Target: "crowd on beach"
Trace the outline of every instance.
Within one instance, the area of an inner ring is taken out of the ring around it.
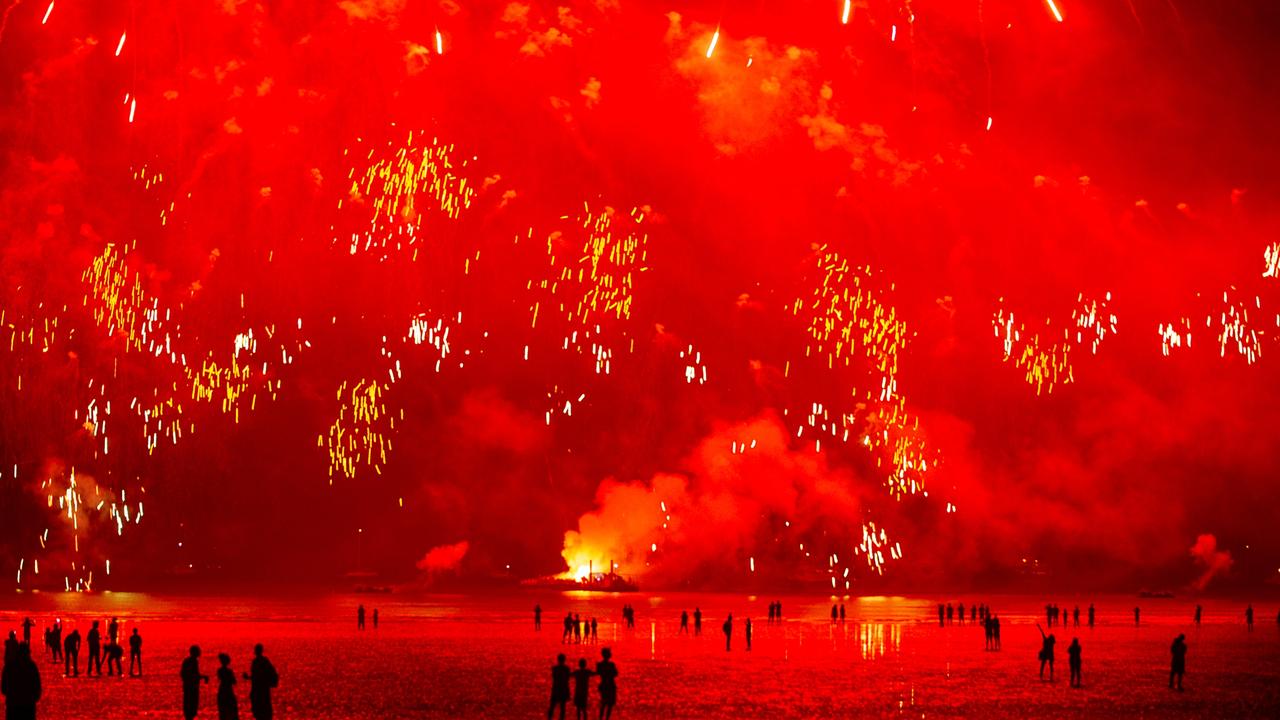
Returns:
[[[546,714],[549,720],[557,713],[562,720],[572,699],[577,720],[587,720],[591,679],[598,678],[599,720],[609,720],[617,701],[619,672],[610,647],[603,647],[593,669],[583,657],[572,668],[565,653],[558,654],[552,669],[551,701]],[[6,720],[34,720],[43,689],[31,641],[36,622],[24,617],[21,640],[13,629],[5,640],[2,690],[6,705]],[[102,663],[107,663],[107,677],[124,677],[120,622],[113,616],[106,626],[105,643],[100,620],[93,620],[84,640],[88,647],[85,675],[102,677]],[[269,720],[274,716],[271,695],[280,680],[276,670],[259,643],[254,648],[250,671],[240,676],[250,683],[249,701],[254,720]],[[939,603],[936,608],[939,626],[983,624],[987,650],[1000,651],[1000,618],[986,603]],[[61,667],[66,678],[80,678],[81,637],[78,627],[65,634],[62,619],[56,619],[43,628],[43,644],[49,662]],[[1044,607],[1046,629],[1035,623],[1043,641],[1038,655],[1041,681],[1053,682],[1057,638],[1053,628],[1081,627],[1081,607],[1069,611],[1050,603]],[[188,720],[196,718],[200,708],[200,687],[211,679],[200,670],[201,648],[193,644],[180,667],[183,716]],[[237,677],[227,653],[218,654],[216,706],[220,720],[238,720]],[[598,643],[599,620],[569,611],[563,618],[561,644]],[[1169,689],[1182,690],[1188,647],[1185,634],[1179,634],[1170,645]],[[1067,649],[1071,688],[1082,687],[1083,646],[1076,636]],[[138,626],[126,636],[130,654],[129,677],[142,677],[142,637]],[[704,615],[697,605],[691,614],[686,608],[680,612],[677,634],[701,636]],[[731,651],[735,622],[730,612],[721,625],[727,651]],[[833,625],[846,623],[847,613],[843,602],[831,605],[830,620]],[[783,623],[782,602],[769,602],[768,624]],[[621,610],[623,627],[635,629],[636,609],[627,603]],[[746,651],[751,651],[753,621],[748,617],[742,625]],[[1095,606],[1090,604],[1085,613],[1087,628],[1094,628],[1098,618]],[[1246,628],[1253,631],[1255,610],[1250,604],[1243,613]],[[362,604],[357,609],[357,630],[366,629],[366,610]],[[542,631],[542,606],[534,606],[534,631]],[[1197,604],[1192,618],[1196,626],[1201,624],[1204,609]],[[1141,625],[1141,607],[1133,607],[1134,626]],[[377,608],[372,611],[372,627],[378,628],[379,616]]]
[[[6,720],[34,720],[43,692],[41,677],[31,642],[32,631],[38,624],[27,616],[21,624],[22,638],[12,629],[5,640],[3,668],[0,672],[0,691],[5,697]],[[101,620],[94,619],[82,642],[88,646],[84,677],[103,677],[102,664],[107,664],[107,677],[125,678],[122,661],[121,627],[118,618],[113,617],[107,624],[105,642],[101,630]],[[44,627],[42,640],[48,661],[56,667],[61,665],[65,678],[79,678],[82,638],[78,627],[65,634],[63,621],[59,617]],[[242,676],[250,682],[249,699],[254,720],[270,720],[273,716],[271,692],[278,685],[279,677],[273,665],[265,655],[263,645],[257,644],[250,670]],[[186,720],[193,720],[199,713],[201,683],[208,684],[209,676],[202,673],[199,666],[200,648],[193,644],[179,671],[182,688],[182,710]],[[235,689],[237,679],[228,654],[220,652],[216,701],[219,720],[239,720],[239,705]],[[143,677],[143,639],[138,626],[127,637],[130,657],[129,677]]]

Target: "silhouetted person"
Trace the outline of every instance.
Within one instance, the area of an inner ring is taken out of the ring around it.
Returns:
[[[832,625],[833,624],[837,623],[838,617],[838,606],[834,603],[831,608],[830,615]]]
[[[1053,606],[1050,604],[1046,604],[1045,608],[1046,616],[1046,623],[1049,627],[1053,627]]]
[[[686,634],[689,634],[689,615],[687,610],[681,612],[681,615],[679,632]]]
[[[612,712],[617,700],[617,692],[616,679],[619,673],[616,666],[611,659],[611,651],[608,647],[601,650],[602,659],[596,666],[596,673],[600,678],[599,689],[601,701],[599,716],[599,720],[608,720],[611,716]]]
[[[186,720],[193,720],[199,712],[199,686],[200,682],[208,683],[209,677],[200,673],[198,662],[201,652],[198,646],[194,645],[190,647],[189,656],[182,662],[180,673],[183,691],[183,713]]]
[[[139,631],[135,626],[129,638],[130,654],[130,667],[129,674],[132,678],[135,674],[135,662],[137,670],[136,675],[141,676],[143,671],[142,656],[142,646],[143,640],[139,633]]]
[[[942,603],[938,603],[938,619],[940,627],[944,626],[945,622],[945,607]]]
[[[590,637],[592,642],[594,643],[598,641],[598,633],[597,635],[598,626],[596,618],[592,617],[590,621]]]
[[[108,625],[108,636],[110,644],[117,644],[119,637],[119,626],[117,618],[113,617],[111,621]]]
[[[35,624],[33,620],[29,617],[25,617],[22,624],[23,636],[23,642],[29,645],[31,637],[31,631]]]
[[[78,658],[81,645],[81,638],[78,630],[74,630],[64,639],[64,663],[65,675],[68,677],[78,676]]]
[[[86,675],[96,674],[101,676],[102,653],[101,652],[101,634],[99,630],[100,621],[94,620],[87,636],[88,648],[88,663]]]
[[[702,627],[702,614],[699,607],[696,606],[694,614],[694,632],[695,636],[700,636]]]
[[[726,651],[730,651],[730,645],[733,626],[733,618],[731,613],[730,613],[723,624],[722,629],[726,639]]]
[[[1095,606],[1091,603],[1088,609],[1088,627],[1093,628],[1095,624]]]
[[[108,667],[108,676],[118,675],[122,678],[124,674],[122,660],[124,652],[123,648],[117,643],[113,643],[107,646],[106,658]]]
[[[573,618],[572,613],[567,613],[563,621],[562,644],[568,642],[572,635],[573,627]]]
[[[1134,611],[1134,617],[1135,625],[1140,625],[1140,607],[1135,606]]]
[[[254,648],[254,659],[251,664],[250,673],[245,674],[244,679],[250,680],[250,695],[251,711],[255,720],[270,720],[273,716],[273,709],[271,697],[271,691],[278,686],[279,678],[278,674],[272,663],[263,655],[264,649],[263,644],[256,644]]]
[[[842,624],[846,621],[846,609],[844,604],[842,603],[839,608],[839,619]]]
[[[1247,608],[1245,612],[1245,616],[1248,630],[1251,631],[1253,630],[1254,618],[1254,613],[1251,603]]]
[[[752,641],[752,622],[750,618],[747,618],[745,624],[745,634],[746,650],[750,652]]]
[[[219,683],[216,698],[219,720],[239,720],[238,703],[234,688],[236,681],[235,673],[230,669],[230,655],[221,652],[218,656],[220,666],[216,672]]]
[[[954,608],[952,604],[948,603],[946,607],[946,618],[947,624],[951,624],[953,622],[954,612]]]
[[[1001,630],[999,616],[992,615],[993,631],[993,637],[994,649],[998,651],[1002,649],[1001,642]]]
[[[1175,677],[1177,690],[1182,691],[1182,681],[1185,670],[1185,659],[1187,651],[1187,646],[1185,642],[1185,635],[1181,634],[1172,642],[1171,651],[1172,658],[1169,685],[1170,689],[1175,688]]]
[[[991,650],[993,646],[993,624],[991,618],[988,617],[983,620],[985,640],[984,650]]]
[[[776,603],[777,610],[776,608],[776,618],[777,622],[781,622],[783,618],[782,605],[781,600]]]
[[[37,704],[42,694],[42,689],[39,671],[31,656],[29,643],[22,643],[17,647],[13,659],[6,662],[0,676],[0,692],[5,696],[6,708],[6,720],[35,720]]]
[[[1042,636],[1042,648],[1039,653],[1040,667],[1040,678],[1044,680],[1044,670],[1047,663],[1049,670],[1049,682],[1053,681],[1054,658],[1056,639],[1053,634],[1046,635],[1043,629],[1037,624],[1037,628],[1040,632]]]
[[[579,614],[574,613],[573,622],[574,642],[580,644],[582,640],[582,622]]]
[[[541,631],[541,624],[542,610],[539,604],[535,604],[534,615],[535,631]]]
[[[1199,626],[1201,623],[1202,611],[1202,607],[1198,604],[1195,609],[1194,618],[1195,625]]]
[[[372,621],[373,629],[377,630],[379,622],[379,612],[377,608],[374,608],[372,614]]]
[[[1080,627],[1080,609],[1078,605],[1075,605],[1073,612],[1073,627]]]
[[[62,631],[62,627],[60,621],[55,620],[54,624],[50,631],[50,642],[53,652],[55,663],[62,660],[62,650],[63,646]]]
[[[590,679],[596,673],[587,668],[587,663],[585,659],[579,659],[578,668],[571,673],[574,681],[573,692],[573,701],[575,708],[575,720],[588,720],[588,714]]]
[[[565,718],[566,706],[570,698],[570,690],[569,683],[572,672],[566,662],[566,656],[561,652],[557,657],[557,662],[551,669],[552,682],[550,702],[547,714],[548,720],[552,719],[558,707],[559,715],[562,720]]]
[[[963,603],[959,603],[957,607],[959,624],[964,624],[965,620],[965,606]]]
[[[774,603],[771,601],[768,606],[767,624],[772,625],[775,617],[774,610]]]
[[[1079,642],[1078,638],[1073,638],[1072,644],[1068,646],[1070,678],[1070,685],[1073,687],[1081,687],[1081,681],[1082,657],[1081,659],[1082,648]]]
[[[357,620],[358,630],[365,630],[365,609],[362,604],[358,606],[357,615]]]

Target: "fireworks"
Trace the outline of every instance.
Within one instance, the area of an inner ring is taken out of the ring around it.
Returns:
[[[326,433],[318,436],[316,445],[327,449],[329,460],[329,484],[333,483],[335,477],[340,475],[353,480],[365,469],[381,475],[392,447],[392,436],[395,430],[396,415],[388,411],[386,404],[387,385],[376,381],[360,380],[353,385],[343,382],[336,394],[340,407],[338,415]],[[398,415],[403,420],[403,410]]]

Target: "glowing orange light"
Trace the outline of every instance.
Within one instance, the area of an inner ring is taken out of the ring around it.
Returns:
[[[712,55],[717,44],[719,35],[719,28],[714,32],[706,53],[706,57],[709,59]]]

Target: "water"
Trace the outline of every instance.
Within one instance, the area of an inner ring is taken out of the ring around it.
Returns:
[[[254,642],[263,642],[283,678],[275,697],[278,718],[447,718],[544,716],[549,690],[549,668],[558,652],[595,663],[598,646],[561,646],[561,622],[567,609],[599,619],[601,645],[611,646],[620,670],[618,718],[1051,717],[1280,718],[1280,637],[1275,602],[1255,605],[1257,626],[1251,634],[1243,625],[1243,602],[1206,601],[1202,628],[1191,625],[1193,602],[1115,597],[1097,599],[1098,628],[1054,628],[1058,638],[1058,682],[1042,684],[1036,676],[1044,600],[1026,597],[948,598],[989,603],[1002,620],[1003,652],[986,652],[980,625],[938,627],[935,599],[849,598],[846,624],[831,626],[829,598],[783,598],[785,624],[766,624],[768,598],[730,595],[643,594],[608,596],[578,594],[505,592],[487,596],[336,596],[317,598],[173,597],[130,594],[16,594],[0,600],[0,628],[16,628],[25,614],[42,623],[57,616],[87,634],[91,618],[120,617],[125,635],[137,624],[144,636],[145,675],[142,679],[68,678],[40,652],[45,691],[39,714],[45,718],[179,717],[180,699],[177,671],[190,643],[203,646],[202,671],[213,676],[218,651],[230,653],[236,673],[247,671]],[[1188,671],[1183,694],[1167,690],[1170,642],[1180,631],[1189,637]],[[1066,680],[1066,646],[1078,635],[1084,647],[1084,688],[1070,689]],[[702,606],[703,638],[678,635],[679,612]],[[381,628],[355,631],[355,606],[380,609]],[[735,615],[733,650],[726,654],[720,626],[729,610]],[[638,608],[637,629],[623,629],[619,610],[626,601]],[[215,680],[202,695],[202,717],[214,717]],[[742,621],[750,615],[755,623],[753,650],[745,652]],[[532,631],[532,608],[536,601],[544,608],[542,633]],[[237,685],[243,717],[248,717],[247,684]],[[1142,605],[1142,626],[1133,627],[1132,606]],[[1083,620],[1089,599],[1080,599]],[[88,648],[81,648],[82,674]]]

